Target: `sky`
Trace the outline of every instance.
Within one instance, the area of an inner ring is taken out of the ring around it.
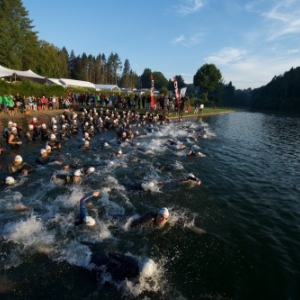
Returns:
[[[153,72],[160,72],[168,79],[180,74],[186,83],[192,83],[194,75],[205,63],[214,64],[220,70],[225,84],[231,83],[238,89],[256,88],[267,84],[272,78],[300,65],[300,0],[259,0],[255,1],[237,0],[113,0],[106,1],[93,0],[22,0],[23,4],[28,12],[39,38],[53,44],[59,48],[66,47],[69,53],[73,50],[76,56],[84,53],[94,55],[103,54],[107,57],[112,53],[118,53],[123,65],[127,58],[132,70],[140,76],[147,67]]]

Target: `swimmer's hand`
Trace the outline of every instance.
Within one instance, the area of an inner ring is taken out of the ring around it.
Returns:
[[[100,191],[98,190],[97,190],[93,192],[93,196],[96,197],[98,197],[100,195]]]

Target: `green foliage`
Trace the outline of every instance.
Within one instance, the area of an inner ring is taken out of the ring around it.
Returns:
[[[166,95],[164,96],[168,95],[168,89],[166,87],[162,87],[160,90],[160,93]]]
[[[153,72],[154,84],[156,90],[159,90],[164,87],[166,88],[168,83],[168,81],[165,77],[161,72]]]
[[[276,76],[267,85],[252,91],[253,108],[260,109],[292,111],[300,111],[300,67],[296,67],[298,68],[293,68],[289,71],[284,73],[284,75]]]
[[[194,85],[200,87],[207,92],[213,90],[218,82],[222,79],[222,75],[218,68],[213,64],[204,64],[196,73],[194,76],[193,81]]]
[[[147,89],[151,88],[151,76],[152,72],[151,69],[147,68],[145,68],[143,73],[140,77],[140,84],[141,84],[140,88],[149,88]]]
[[[28,66],[29,62],[33,62],[31,55],[35,54],[35,48],[37,41],[37,37],[36,32],[33,31],[32,21],[28,17],[28,13],[24,8],[21,0],[0,0],[0,64],[9,68],[16,69],[22,69]]]
[[[40,97],[44,95],[47,96],[54,96],[52,95],[61,96],[66,96],[66,88],[65,90],[62,86],[56,85],[46,85],[27,81],[17,82],[8,83],[3,80],[0,80],[0,95],[5,95],[10,94],[14,95],[18,93],[23,96],[28,96],[33,95],[37,97]]]

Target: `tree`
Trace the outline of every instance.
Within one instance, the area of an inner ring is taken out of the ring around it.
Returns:
[[[155,87],[156,90],[159,90],[164,87],[167,87],[168,83],[168,81],[165,77],[161,72],[153,72],[152,74],[154,79]]]
[[[23,69],[25,65],[27,67],[33,59],[30,62],[29,56],[34,54],[38,50],[37,41],[38,41],[37,32],[33,31],[34,26],[31,25],[32,21],[28,17],[28,11],[25,9],[21,0],[0,0],[0,65],[3,65],[9,68],[18,69]]]
[[[140,80],[141,88],[145,88],[150,89],[151,85],[151,78],[150,80],[152,72],[151,69],[147,68],[145,68],[143,73],[140,77]]]
[[[213,90],[217,83],[221,80],[222,76],[222,75],[218,68],[213,64],[204,64],[196,73],[193,78],[193,82],[195,86],[198,86],[204,90],[206,95],[205,99],[207,98],[207,94],[208,92]]]
[[[130,64],[128,59],[126,59],[124,63],[123,71],[121,81],[121,87],[130,87],[130,70],[131,72]]]

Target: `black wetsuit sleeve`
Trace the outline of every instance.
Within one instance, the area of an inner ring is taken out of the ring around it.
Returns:
[[[149,226],[153,226],[155,223],[155,219],[157,214],[153,213],[149,213],[139,218],[132,221],[130,225],[131,228],[136,227]]]
[[[26,171],[30,172],[34,171],[34,167],[33,167],[30,165],[26,163],[23,163],[23,167],[22,170],[28,170]]]

